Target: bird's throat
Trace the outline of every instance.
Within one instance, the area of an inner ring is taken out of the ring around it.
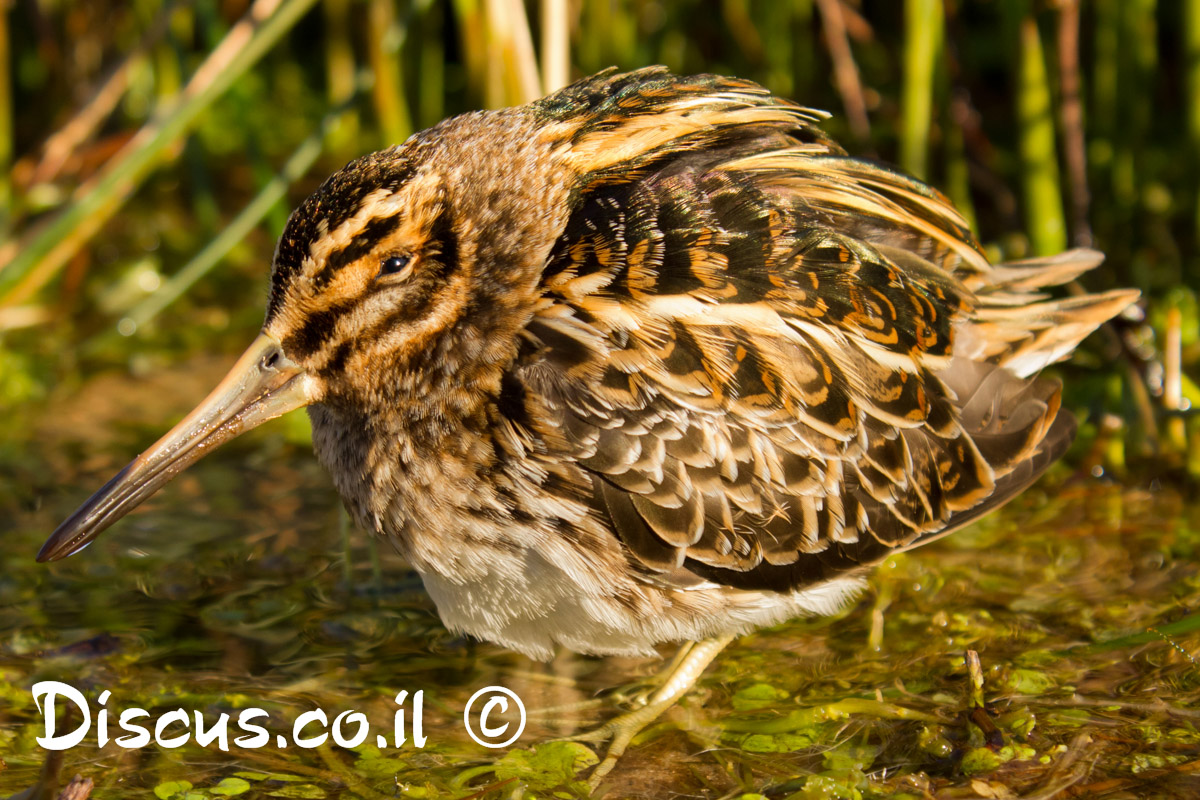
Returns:
[[[400,534],[414,526],[426,527],[440,510],[448,511],[478,497],[484,474],[494,467],[495,454],[488,435],[489,409],[495,406],[495,392],[477,377],[473,382],[425,386],[426,392],[393,399],[381,406],[330,401],[309,407],[316,456],[330,473],[339,492],[358,525],[370,532]]]

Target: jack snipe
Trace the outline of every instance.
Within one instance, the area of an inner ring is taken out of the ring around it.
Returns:
[[[317,453],[359,525],[390,537],[421,576],[447,626],[546,659],[556,644],[591,654],[648,654],[659,642],[684,642],[688,651],[647,705],[600,729],[614,743],[595,776],[608,771],[635,731],[680,697],[731,636],[798,615],[830,613],[856,594],[870,565],[958,528],[1014,497],[1065,451],[1075,427],[1059,408],[1060,386],[1035,374],[1137,298],[1134,290],[1050,300],[1040,290],[1075,279],[1102,259],[1089,250],[1014,264],[990,265],[961,217],[938,192],[897,172],[849,157],[814,124],[821,116],[742,80],[709,76],[681,78],[656,67],[626,74],[601,73],[529,105],[450,119],[397,147],[356,160],[330,178],[292,214],[275,254],[269,305],[262,333],[198,409],[108,483],[52,535],[38,558],[52,561],[76,551],[199,457],[239,433],[291,409],[308,405]]]

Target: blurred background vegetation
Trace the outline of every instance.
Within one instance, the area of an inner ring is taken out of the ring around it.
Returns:
[[[525,102],[570,80],[612,65],[628,69],[662,62],[678,72],[717,72],[754,79],[782,95],[835,113],[827,126],[854,154],[894,162],[943,189],[972,220],[995,256],[1015,257],[1091,245],[1109,254],[1088,288],[1133,285],[1145,291],[1148,324],[1120,323],[1092,351],[1090,370],[1069,399],[1092,412],[1080,448],[1094,471],[1138,465],[1157,473],[1200,474],[1197,371],[1200,360],[1195,289],[1200,275],[1200,1],[1110,0],[480,0],[9,0],[0,21],[0,405],[34,408],[51,388],[108,366],[137,370],[156,354],[176,357],[196,349],[237,351],[260,319],[273,243],[293,205],[342,163],[460,111]]]

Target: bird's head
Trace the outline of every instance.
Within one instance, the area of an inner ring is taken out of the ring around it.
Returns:
[[[42,562],[72,555],[188,466],[228,440],[288,411],[314,404],[351,407],[368,416],[405,404],[431,416],[442,412],[435,402],[466,404],[499,379],[499,366],[516,351],[516,334],[532,312],[541,266],[565,219],[568,184],[548,142],[536,136],[536,121],[518,109],[457,117],[394,148],[360,158],[333,175],[292,213],[275,251],[268,311],[262,331],[216,388],[192,412],[106,484],[55,531],[37,556]]]

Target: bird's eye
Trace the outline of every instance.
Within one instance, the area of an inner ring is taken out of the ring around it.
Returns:
[[[408,269],[412,262],[412,255],[393,255],[383,258],[381,261],[380,270],[377,277],[381,277],[399,274]]]

